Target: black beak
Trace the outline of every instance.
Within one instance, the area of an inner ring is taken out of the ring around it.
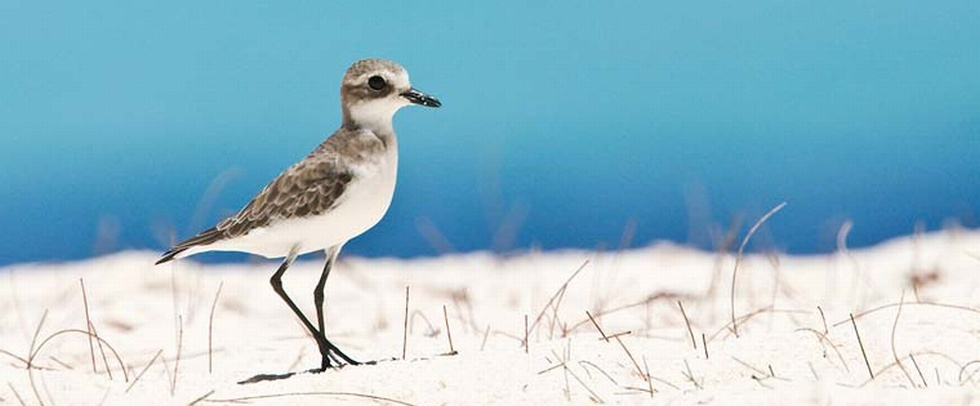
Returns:
[[[441,106],[441,102],[434,97],[424,93],[414,88],[412,88],[407,91],[400,94],[405,98],[413,104],[417,104],[428,107],[435,107],[437,108]]]

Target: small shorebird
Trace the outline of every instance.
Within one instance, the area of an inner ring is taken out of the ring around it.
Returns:
[[[240,251],[271,258],[285,258],[270,280],[274,290],[297,316],[316,341],[321,355],[321,370],[341,365],[341,359],[349,364],[359,364],[341,351],[326,338],[323,315],[324,285],[342,247],[346,242],[373,227],[383,216],[389,207],[395,187],[398,161],[397,142],[392,120],[396,111],[410,103],[434,108],[442,105],[437,99],[412,87],[406,70],[392,61],[369,59],[354,63],[347,71],[341,85],[342,126],[303,159],[282,172],[236,214],[191,238],[177,244],[163,255],[156,265],[206,251]],[[298,255],[325,250],[326,262],[314,291],[314,300],[318,323],[315,327],[284,291],[281,280],[284,273]]]

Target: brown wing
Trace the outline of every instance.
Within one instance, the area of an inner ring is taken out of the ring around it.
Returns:
[[[172,249],[164,254],[157,264],[167,262],[180,253],[192,247],[211,244],[217,241],[229,239],[245,235],[255,229],[267,226],[271,223],[286,218],[301,218],[325,213],[332,209],[354,177],[349,171],[338,170],[333,159],[324,159],[308,158],[287,169],[268,185],[235,215],[221,221],[217,225],[175,245]]]

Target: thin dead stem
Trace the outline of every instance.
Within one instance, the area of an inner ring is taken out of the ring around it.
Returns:
[[[641,306],[648,305],[651,303],[662,300],[675,300],[679,297],[686,297],[688,296],[670,292],[660,292],[650,295],[645,299],[606,310],[596,312],[593,316],[599,318],[621,311]],[[590,323],[590,319],[584,318],[567,329],[570,332]]]
[[[588,317],[606,342],[609,342],[609,339],[589,311],[585,311]]]
[[[773,309],[768,306],[757,309],[750,313],[741,316],[737,318],[738,322],[743,323],[760,315],[770,312],[777,313],[800,314],[807,314],[811,312],[809,311],[788,309]],[[733,332],[732,323],[730,322],[717,330],[712,334],[711,339],[713,342],[721,334],[726,332]]]
[[[183,323],[182,316],[178,316],[177,348],[176,353],[176,357],[174,366],[174,370],[172,378],[170,391],[172,396],[174,395],[176,389],[180,363],[181,359],[183,342]]]
[[[524,338],[523,342],[525,349],[525,353],[528,354],[529,352],[529,333],[528,316],[526,313],[524,316]]]
[[[861,339],[855,319],[854,315],[851,313],[850,317],[861,351],[870,377],[873,380],[875,376],[870,364],[865,348]]]
[[[27,362],[27,368],[30,385],[33,393],[38,401],[39,405],[44,406],[44,401],[37,388],[34,378],[32,365],[36,354],[36,349],[43,347],[44,342],[37,346],[36,346],[39,335],[48,314],[48,310],[45,309],[40,320],[33,336],[29,350],[29,354]]]
[[[623,349],[629,358],[635,368],[637,372],[644,381],[649,380],[649,378],[643,371],[640,367],[635,358],[627,347],[618,336],[614,336],[615,339]]]
[[[849,373],[850,371],[849,367],[836,344],[829,339],[826,334],[811,328],[801,328],[796,330],[797,332],[801,332],[801,331],[813,333],[817,337],[821,344],[826,343],[832,348],[846,371]]]
[[[933,302],[923,301],[921,302],[912,302],[903,304],[906,306],[931,306],[949,309],[966,311],[980,316],[980,310],[975,309],[965,306],[941,303]],[[879,311],[898,306],[901,304],[897,303],[890,303],[873,308],[859,313],[853,316],[853,318],[857,319]],[[845,319],[834,324],[833,327],[837,327],[847,323],[850,321]]]
[[[210,309],[208,329],[208,370],[209,374],[213,372],[213,324],[215,311],[223,286],[223,281],[221,281],[215,295]]]
[[[450,350],[448,354],[453,355],[457,354],[454,348],[453,343],[449,322],[448,317],[447,310],[445,305],[443,305],[444,320],[445,322]]]
[[[482,341],[480,349],[481,352],[484,351],[489,335],[491,327],[489,324],[488,324],[485,330]]]
[[[912,362],[919,376],[923,383],[924,387],[924,388],[928,388],[928,384],[920,367],[915,359],[914,355],[910,352],[909,352],[908,356],[909,358]]]
[[[697,344],[692,328],[691,324],[683,306],[682,302],[678,299],[677,303],[683,318],[694,350],[697,350]]]
[[[596,401],[601,404],[605,403],[600,396],[593,391],[581,378],[563,363],[564,369],[585,389],[589,392],[592,398]]]
[[[124,374],[125,382],[129,382],[128,376],[125,364],[115,349],[106,341],[97,335],[88,332],[84,330],[76,329],[64,329],[51,334],[41,341],[42,342],[32,349],[32,354],[29,358],[30,367],[27,369],[40,369],[33,366],[33,360],[37,358],[43,348],[55,338],[69,333],[76,334],[82,334],[93,338],[104,345],[110,350]]]
[[[585,260],[559,288],[552,296],[536,317],[533,323],[529,327],[529,331],[533,331],[544,316],[547,310],[552,307],[555,302],[565,291],[570,283],[590,262],[590,260]]]
[[[829,327],[828,329],[826,318],[823,309],[818,304],[817,308],[821,318],[824,329],[824,335],[829,334]]]
[[[101,357],[108,376],[111,381],[113,377],[107,358],[106,354],[101,341],[96,341],[96,344],[100,352]],[[91,333],[90,337],[99,337],[98,332],[94,324],[89,324],[89,330]]]
[[[188,406],[193,406],[205,400],[213,394],[215,393],[215,390],[212,389],[212,390],[197,398],[193,401],[189,403],[188,402]]]
[[[913,388],[917,388],[917,385],[900,360],[897,354],[895,341],[897,328],[904,302],[905,293],[903,290],[900,300],[899,305],[891,331],[890,340],[890,346],[894,361],[907,379]]]
[[[684,375],[688,380],[694,384],[697,389],[703,389],[702,383],[699,383],[695,378],[691,368],[687,359],[684,359],[684,363],[686,368],[686,372],[682,371],[682,375]]]
[[[17,399],[20,405],[22,406],[26,406],[26,404],[24,400],[10,382],[6,382],[11,391]]]
[[[402,360],[406,360],[407,348],[408,322],[410,290],[410,286],[406,286],[405,291],[405,303],[404,314],[403,337],[402,356]]]
[[[975,365],[980,365],[980,360],[972,360],[963,365],[959,370],[958,379],[961,385],[968,381],[972,381],[973,376],[977,374],[980,368],[974,371],[964,378],[964,374],[969,367]]]
[[[607,372],[601,368],[597,365],[589,361],[585,360],[577,361],[584,370],[589,371],[583,366],[589,366],[595,369],[605,376],[613,385],[619,386],[615,379]]]
[[[29,366],[29,364],[28,360],[8,351],[0,349],[0,354],[6,355],[19,361],[25,364],[25,368]]]
[[[651,375],[649,371],[649,368],[646,356],[643,357],[644,365],[644,371],[647,378],[646,380],[648,384],[648,388],[650,393],[650,397],[653,398],[654,392],[655,392],[652,383],[652,379],[650,379]]]
[[[84,308],[86,324],[86,328],[89,333],[92,333],[91,329],[92,323],[91,324],[90,314],[86,290],[84,285],[84,281],[81,277],[79,281],[81,288]],[[93,374],[97,373],[97,368],[95,359],[93,338],[92,340],[91,334],[88,338],[88,341],[90,349],[90,354],[92,370]]]
[[[736,279],[739,267],[743,259],[744,254],[744,250],[751,238],[759,228],[764,223],[777,212],[787,205],[787,202],[782,202],[769,211],[764,215],[752,226],[740,245],[733,270],[732,277],[730,295],[730,304],[731,324],[734,335],[739,338],[737,322],[735,314],[735,307]]]
[[[275,399],[295,397],[314,396],[320,396],[344,398],[366,399],[366,400],[386,402],[399,405],[408,406],[415,406],[414,404],[399,400],[375,395],[351,392],[331,392],[324,391],[320,392],[299,392],[279,393],[232,398],[214,399],[203,399],[202,402],[211,403],[244,403],[257,400]]]
[[[136,375],[134,379],[127,388],[124,393],[128,393],[161,355],[164,349],[160,349],[150,360],[140,372]]]

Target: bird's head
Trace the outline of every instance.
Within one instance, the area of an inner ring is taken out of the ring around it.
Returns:
[[[392,118],[396,111],[405,106],[415,104],[431,107],[441,107],[439,100],[412,87],[406,70],[394,62],[378,59],[365,59],[355,63],[347,70],[341,85],[341,97],[344,125],[350,127],[376,129],[390,129]]]

